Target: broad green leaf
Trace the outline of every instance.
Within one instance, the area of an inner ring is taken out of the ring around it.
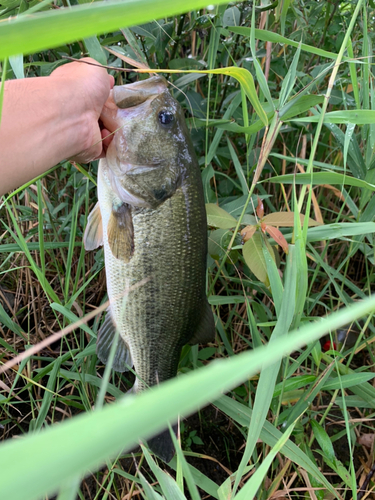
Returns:
[[[32,16],[25,15],[0,24],[0,59],[21,53],[30,54],[46,49],[50,49],[68,43],[95,35],[115,31],[121,27],[127,27],[139,25],[153,20],[202,8],[208,4],[201,0],[113,0],[111,1],[103,1],[43,12],[37,13]],[[217,0],[215,4],[225,4],[227,0]]]
[[[257,229],[257,226],[255,225],[249,225],[242,229],[241,231],[242,241],[245,242],[252,238]]]
[[[99,62],[100,64],[105,65],[107,64],[107,60],[106,55],[96,36],[92,36],[92,37],[85,38],[84,41],[86,48],[90,56],[91,57]]]
[[[207,221],[209,226],[213,226],[222,229],[227,229],[234,228],[237,224],[237,220],[223,209],[216,205],[211,203],[206,205]]]
[[[233,233],[227,229],[217,229],[209,232],[208,243],[208,252],[215,260],[219,260],[225,253]]]
[[[266,224],[281,227],[290,227],[294,225],[294,212],[274,212],[263,217],[262,222]],[[314,220],[310,218],[308,223],[309,227],[316,226],[320,226],[321,224]],[[300,219],[302,225],[305,217],[303,214],[300,214]]]
[[[264,283],[268,283],[267,267],[263,253],[262,246],[262,237],[259,233],[255,233],[252,238],[245,243],[243,247],[243,256],[247,265],[253,273],[260,281]]]
[[[229,8],[225,11],[223,15],[222,20],[223,27],[230,26],[234,25],[235,26],[239,25],[240,21],[240,18],[241,14],[238,8],[234,6]]]
[[[277,317],[279,317],[281,310],[283,293],[284,291],[283,283],[282,283],[280,275],[275,262],[275,258],[273,248],[269,248],[269,245],[265,245],[262,249],[265,260],[266,265],[267,273],[269,280],[272,293],[272,297],[275,304],[275,306]]]

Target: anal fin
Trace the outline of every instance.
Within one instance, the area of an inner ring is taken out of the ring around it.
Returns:
[[[108,229],[108,240],[110,248],[114,257],[125,262],[129,262],[134,252],[134,232],[131,209],[129,205],[123,203],[117,210],[113,209],[109,220]]]
[[[88,251],[93,250],[103,245],[103,230],[102,219],[100,209],[99,202],[97,202],[94,208],[91,212],[88,217],[87,223],[84,234],[83,240],[84,244],[84,248]]]
[[[106,317],[98,333],[96,351],[98,357],[105,365],[108,361],[110,352],[116,333],[116,328],[111,316],[110,310],[109,308]],[[128,371],[128,366],[133,366],[130,350],[120,335],[117,341],[117,346],[112,366],[115,371],[120,372]]]
[[[200,343],[203,344],[214,341],[215,337],[215,325],[213,316],[211,308],[206,298],[205,299],[203,309],[200,322],[196,330],[191,338],[188,343],[192,345]]]

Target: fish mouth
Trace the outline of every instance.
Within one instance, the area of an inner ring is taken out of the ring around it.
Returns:
[[[140,165],[131,165],[131,168],[127,171],[127,175],[137,175],[141,174],[148,173],[151,171],[155,170],[164,166],[164,165],[160,163],[160,164]]]
[[[151,77],[151,78],[122,86],[114,86],[112,93],[113,99],[118,108],[125,109],[137,106],[143,103],[150,98],[158,96],[167,89],[167,80],[163,77],[159,76]]]

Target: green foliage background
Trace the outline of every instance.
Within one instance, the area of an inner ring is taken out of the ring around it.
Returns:
[[[373,90],[372,57],[374,5],[371,1],[327,2],[281,0],[274,2],[222,2],[209,9],[199,0],[158,0],[77,2],[0,0],[0,50],[2,80],[47,75],[68,58],[80,58],[87,54],[110,67],[118,85],[137,78],[137,74],[118,71],[126,65],[112,51],[163,70],[174,86],[173,94],[184,106],[200,165],[207,205],[209,240],[207,288],[217,327],[217,342],[202,349],[185,347],[180,361],[180,376],[138,397],[122,396],[132,381],[96,365],[95,341],[101,315],[87,324],[87,313],[105,302],[102,251],[88,256],[81,245],[88,212],[95,201],[96,162],[88,166],[64,162],[1,201],[0,284],[14,293],[0,307],[2,364],[54,332],[65,329],[54,349],[33,354],[9,370],[1,370],[0,422],[4,429],[4,442],[0,444],[1,498],[38,499],[58,493],[58,500],[85,498],[82,479],[90,473],[97,479],[89,498],[123,498],[140,489],[145,499],[215,498],[220,499],[271,498],[275,493],[323,499],[329,496],[354,498],[364,476],[356,460],[362,434],[371,433],[375,402],[373,341],[374,283],[375,95]],[[218,484],[188,462],[211,452],[200,445],[184,455],[180,449],[170,465],[176,472],[172,478],[144,447],[139,463],[148,466],[131,473],[124,468],[122,458],[130,448],[181,416],[186,416],[212,401],[242,435],[240,460],[234,462],[230,432],[225,438],[227,460],[236,467]],[[335,350],[324,351],[318,339],[328,333],[335,342]],[[336,419],[345,422],[333,437],[326,423]],[[344,437],[347,452],[339,457],[334,443]],[[243,243],[240,230],[250,226],[254,235]],[[284,238],[289,245],[287,254],[282,251]],[[23,439],[9,437],[24,433]],[[107,473],[95,472],[104,466]]]

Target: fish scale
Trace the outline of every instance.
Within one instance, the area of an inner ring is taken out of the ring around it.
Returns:
[[[187,199],[182,190],[178,190],[173,197],[169,199],[156,210],[144,209],[135,209],[133,213],[133,223],[135,228],[134,241],[135,252],[129,264],[119,263],[110,252],[107,235],[104,236],[105,255],[108,295],[120,299],[111,301],[112,315],[120,320],[116,321],[121,336],[130,348],[135,370],[140,379],[152,385],[167,379],[176,374],[181,347],[189,341],[191,334],[197,329],[197,313],[206,299],[199,286],[202,270],[205,266],[203,259],[205,252],[192,252],[192,248],[205,247],[205,234],[199,234],[197,230],[190,231],[186,219],[187,210],[180,208],[186,204],[199,216],[201,212],[197,199]],[[105,175],[106,166],[103,161],[100,166],[100,173],[103,177],[99,184],[100,188],[108,191],[105,196],[108,209],[112,207],[112,195],[108,180]],[[122,303],[123,290],[145,279],[150,280],[129,294]],[[176,258],[183,264],[174,269],[169,268]],[[139,379],[136,383],[137,391],[146,388]],[[172,221],[168,225],[164,224],[167,217]],[[163,356],[154,356],[155,352],[162,352]],[[175,334],[176,330],[181,333],[178,339]],[[185,236],[190,243],[186,245]],[[149,258],[152,248],[152,259]]]
[[[84,239],[86,249],[93,249],[103,244],[104,248],[107,288],[110,304],[106,318],[98,334],[97,353],[102,362],[107,362],[111,346],[117,329],[119,337],[113,368],[124,372],[129,364],[133,364],[137,376],[134,388],[135,393],[176,376],[182,345],[213,340],[215,327],[205,292],[207,241],[206,217],[200,169],[185,125],[182,110],[166,89],[166,82],[158,76],[146,81],[147,88],[138,94],[143,82],[115,88],[114,93],[118,101],[131,107],[115,109],[115,124],[118,129],[104,159],[100,160],[98,174],[98,204],[89,217]],[[175,452],[169,431],[165,431],[148,441],[151,450],[164,460],[169,461]],[[132,86],[132,95],[126,92]]]

